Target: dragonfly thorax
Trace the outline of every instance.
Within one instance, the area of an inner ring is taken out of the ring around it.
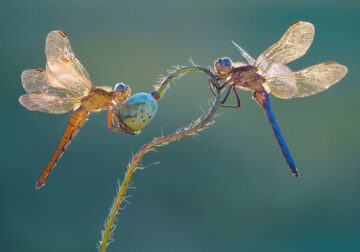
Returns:
[[[229,81],[239,87],[240,87],[244,89],[258,91],[263,90],[263,85],[265,81],[265,78],[257,72],[257,68],[253,66],[247,65],[243,65],[245,66],[236,67],[232,68],[232,69],[229,73],[230,77]]]

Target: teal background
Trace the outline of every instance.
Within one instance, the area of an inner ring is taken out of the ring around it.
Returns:
[[[241,57],[229,41],[234,40],[255,57],[276,41],[295,20],[311,21],[316,27],[315,41],[306,56],[289,65],[294,70],[324,61],[333,60],[348,65],[349,73],[341,82],[321,94],[303,99],[283,100],[272,97],[273,110],[301,174],[298,180],[291,175],[264,114],[251,98],[251,93],[241,91],[241,109],[221,109],[215,124],[200,133],[198,137],[188,137],[147,154],[142,161],[143,167],[161,161],[136,173],[126,209],[120,212],[109,251],[360,251],[360,225],[359,93],[360,1],[337,1],[287,1],[281,0],[263,1],[90,1],[1,1],[0,5],[1,143],[0,175],[0,237],[1,251],[95,251],[103,224],[115,195],[118,179],[122,179],[131,155],[155,136],[169,133],[188,124],[203,113],[199,107],[207,109],[210,93],[206,77],[198,73],[190,73],[174,84],[159,103],[158,114],[142,134],[135,136],[112,133],[106,129],[106,113],[94,113],[67,150],[43,189],[35,191],[35,180],[49,159],[62,135],[71,114],[55,115],[28,111],[18,103],[18,97],[24,93],[20,79],[23,69],[45,66],[44,44],[47,33],[58,28],[67,32],[75,52],[88,71],[96,85],[114,85],[118,80],[130,84],[134,93],[151,91],[159,76],[175,65],[189,65],[190,56],[198,64],[209,67],[217,57],[228,56],[235,61]]]

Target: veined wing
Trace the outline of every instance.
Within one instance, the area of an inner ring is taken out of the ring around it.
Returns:
[[[78,60],[73,52],[69,41],[65,33],[61,31],[52,31],[47,36],[45,49],[47,58],[46,71],[40,68],[24,70],[21,77],[23,86],[28,94],[21,96],[19,100],[21,104],[30,110],[37,110],[43,112],[59,114],[64,113],[76,107],[81,97],[89,93],[93,87],[88,73]]]
[[[50,94],[61,97],[76,97],[79,95],[73,91],[68,89],[64,89],[57,86],[56,85],[57,82],[53,83],[51,78],[49,78],[46,71],[40,68],[35,68],[37,69],[28,69],[23,71],[21,77],[22,83],[24,88],[27,93],[39,92],[43,93]]]
[[[50,94],[39,92],[34,92],[27,94],[23,95],[19,98],[19,102],[25,107],[30,110],[34,110],[48,113],[59,114],[65,113],[69,111],[74,108],[79,101],[73,97],[60,97]]]
[[[267,72],[268,76],[265,76],[266,80],[264,84],[265,89],[270,93],[280,98],[287,99],[295,97],[298,91],[296,77],[295,73],[287,66],[285,65],[274,63],[270,67]]]
[[[232,66],[235,68],[247,65],[246,63],[242,62],[234,62],[233,61]]]
[[[242,56],[246,61],[248,65],[254,65],[255,63],[255,61],[246,51],[233,41],[231,41],[232,43],[239,52],[240,52]]]
[[[286,70],[279,70],[282,67],[287,67],[283,66],[276,68],[268,72],[273,74],[273,77],[267,76],[265,86],[274,96],[285,99],[310,96],[321,92],[325,90],[342,79],[346,74],[348,70],[346,66],[333,62],[325,62],[311,66],[293,73],[289,68]],[[279,73],[283,71],[283,75]]]
[[[53,31],[48,34],[46,41],[46,46],[45,50],[47,59],[46,69],[45,73],[48,85],[60,89],[65,89],[70,91],[80,97],[89,92],[93,87],[89,74],[76,57],[72,49],[67,36],[63,31]]]
[[[25,107],[30,110],[35,110],[43,112],[50,113],[59,114],[68,112],[76,106],[80,99],[78,93],[71,90],[59,88],[54,87],[53,83],[48,77],[46,71],[40,68],[30,69],[23,71],[21,78],[22,82],[24,88],[28,94],[24,95],[19,98],[19,102]]]
[[[314,26],[310,23],[301,21],[298,21],[291,25],[284,34],[279,41],[274,44],[264,51],[257,59],[255,65],[259,68],[262,73],[266,73],[272,64],[276,63],[284,65],[299,58],[305,54],[313,41],[315,30]]]

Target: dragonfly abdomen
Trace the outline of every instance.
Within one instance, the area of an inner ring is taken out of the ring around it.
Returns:
[[[263,109],[268,118],[269,122],[270,123],[281,150],[286,161],[292,173],[295,177],[298,177],[298,174],[295,162],[294,161],[288,148],[282,135],[279,127],[277,123],[270,104],[269,94],[264,90],[260,91],[255,91],[253,95],[254,98],[257,102]]]
[[[86,121],[88,116],[88,111],[84,107],[80,107],[73,112],[65,131],[59,143],[50,160],[44,169],[41,173],[37,181],[36,185],[36,189],[38,189],[45,185],[45,181],[49,176],[50,173],[57,163],[75,136]]]

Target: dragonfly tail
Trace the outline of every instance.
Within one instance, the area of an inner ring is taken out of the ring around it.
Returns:
[[[36,185],[36,189],[40,189],[41,187],[45,185],[45,182],[51,172],[75,136],[86,121],[88,116],[88,111],[80,107],[73,112],[64,133],[58,145],[51,158],[37,180]]]
[[[298,177],[298,174],[295,162],[294,161],[288,148],[282,135],[278,124],[272,111],[271,105],[270,102],[269,94],[264,90],[265,91],[255,91],[253,95],[254,98],[263,109],[265,112],[272,127],[275,136],[278,142],[284,157],[292,173],[295,177]]]

